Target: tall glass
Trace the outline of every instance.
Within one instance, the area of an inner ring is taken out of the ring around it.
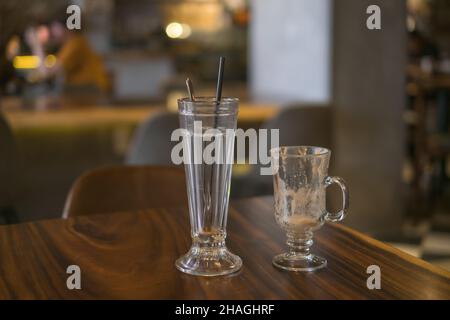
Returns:
[[[271,151],[272,165],[274,169],[274,187],[275,217],[277,222],[286,234],[289,251],[274,257],[273,264],[279,268],[291,271],[313,271],[324,267],[328,264],[326,260],[309,252],[313,242],[313,233],[323,225],[324,221],[335,222],[341,221],[345,217],[349,204],[349,193],[343,178],[328,176],[328,169],[331,151],[320,147],[298,146],[273,148]],[[337,213],[329,213],[326,209],[326,188],[332,184],[336,184],[342,189],[343,208]]]
[[[180,125],[183,130],[183,156],[185,168],[189,205],[192,243],[190,250],[176,261],[176,267],[183,272],[195,275],[208,276],[226,275],[238,271],[242,265],[242,260],[228,250],[225,244],[231,174],[234,149],[234,136],[237,122],[238,106],[238,99],[224,97],[218,105],[214,98],[205,98],[197,97],[194,102],[186,98],[178,100]]]

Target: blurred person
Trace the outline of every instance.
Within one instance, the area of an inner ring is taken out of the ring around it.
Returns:
[[[6,46],[6,58],[10,61],[12,61],[20,52],[20,40],[19,36],[15,35],[11,37]]]
[[[50,34],[49,33],[49,28],[44,24],[40,24],[42,25],[28,27],[25,32],[25,40],[31,51],[33,55],[39,57],[40,61],[45,61],[45,47],[49,41]],[[45,65],[41,63],[38,67],[38,71],[42,74],[46,72]]]
[[[108,91],[110,87],[110,83],[105,66],[101,58],[91,47],[87,39],[79,31],[73,30],[68,30],[62,22],[56,21],[51,23],[50,28],[50,32],[52,39],[60,48],[56,55],[56,61],[55,65],[47,69],[47,76],[55,76],[61,73],[64,77],[64,83],[67,88],[94,88],[103,92]]]
[[[16,80],[16,76],[15,71],[13,65],[13,61],[16,56],[20,54],[20,39],[17,35],[13,35],[9,40],[6,45],[4,52],[0,52],[0,94],[4,93],[7,86],[10,82]]]

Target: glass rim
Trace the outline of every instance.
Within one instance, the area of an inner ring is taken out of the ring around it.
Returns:
[[[323,147],[315,146],[281,146],[274,148],[270,149],[270,153],[272,157],[276,154],[281,155],[278,157],[283,158],[296,158],[313,157],[317,157],[326,156],[331,154],[331,150],[327,148]],[[292,151],[296,151],[299,150],[311,150],[318,151],[318,152],[303,154],[287,153],[285,152]]]
[[[239,98],[225,97],[221,99],[219,104],[216,103],[216,97],[206,97],[202,96],[200,97],[196,97],[194,101],[187,97],[182,98],[178,99],[178,109],[181,114],[214,115],[227,115],[236,114],[238,111]]]
[[[177,99],[177,100],[179,104],[203,106],[209,106],[217,103],[216,101],[216,97],[208,96],[201,96],[199,97],[195,97],[195,101],[192,101],[189,97],[185,97]],[[219,106],[225,106],[235,104],[239,102],[239,98],[227,97],[222,97],[220,101]]]

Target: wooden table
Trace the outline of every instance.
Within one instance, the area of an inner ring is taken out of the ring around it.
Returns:
[[[284,238],[273,217],[272,197],[234,201],[230,209],[228,245],[232,251],[243,258],[244,268],[233,276],[210,278],[190,276],[177,271],[173,261],[188,249],[190,242],[187,208],[155,209],[139,212],[129,212],[61,220],[51,220],[0,227],[0,298],[19,299],[219,299],[450,299],[450,273],[341,225],[326,225],[317,233],[314,251],[328,259],[328,268],[314,273],[296,273],[280,271],[271,265],[271,257],[285,249]],[[74,263],[81,268],[81,290],[68,290],[66,286],[66,268]],[[366,268],[370,265],[378,265],[381,269],[381,290],[369,290],[366,286],[367,277]]]

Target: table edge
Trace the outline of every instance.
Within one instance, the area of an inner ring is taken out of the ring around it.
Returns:
[[[445,277],[450,280],[450,272],[438,266],[432,264],[420,258],[416,257],[401,250],[391,245],[371,237],[357,230],[351,228],[342,224],[327,224],[330,226],[340,229],[345,232],[349,233],[353,236],[369,243],[377,247],[390,253],[394,254],[407,261],[418,266],[441,276]]]

